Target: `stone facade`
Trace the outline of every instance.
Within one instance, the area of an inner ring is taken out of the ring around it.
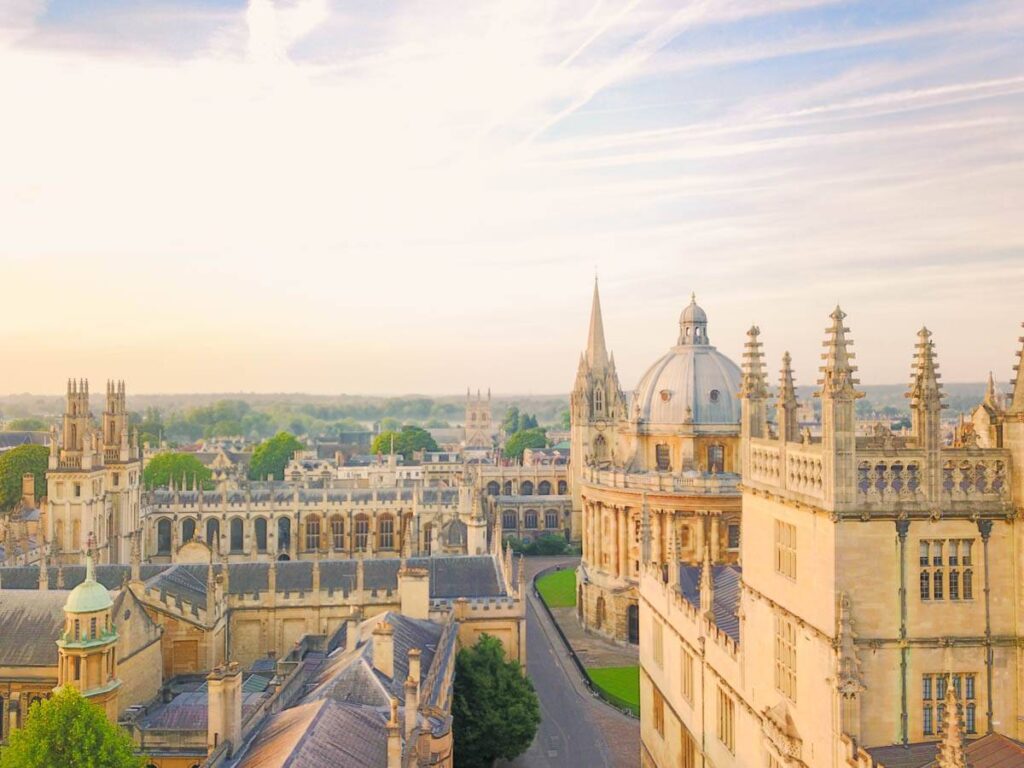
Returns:
[[[595,285],[587,347],[581,358],[571,401],[571,434],[570,485],[574,519],[579,517],[584,553],[578,576],[580,617],[587,628],[622,642],[637,643],[639,635],[637,588],[643,561],[666,567],[670,559],[699,562],[708,548],[715,563],[735,563],[739,552],[739,408],[734,402],[741,384],[739,369],[709,344],[707,316],[694,300],[682,312],[676,346],[651,366],[629,398],[621,392],[613,356],[607,352],[599,294]],[[642,551],[643,532],[648,530],[650,551]]]
[[[705,563],[699,568],[671,560],[667,577],[654,561],[643,565],[640,580],[642,764],[653,766],[880,766],[885,747],[938,741],[952,705],[969,740],[996,731],[1021,739],[1021,702],[1012,681],[1020,677],[1019,593],[1024,575],[1017,563],[1021,532],[1018,518],[1024,487],[1024,380],[1019,377],[1008,405],[990,394],[972,422],[978,433],[943,442],[942,397],[934,344],[926,328],[918,334],[909,392],[913,428],[907,437],[882,429],[869,436],[857,436],[853,408],[859,396],[845,316],[837,307],[828,326],[818,391],[822,409],[821,437],[797,434],[790,360],[784,359],[774,424],[768,423],[769,398],[756,330],[752,328],[744,370],[741,429],[742,503],[741,576],[724,574]],[[692,589],[694,573],[700,573],[700,589]]]

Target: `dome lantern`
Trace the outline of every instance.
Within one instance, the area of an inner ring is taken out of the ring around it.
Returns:
[[[691,303],[681,312],[679,324],[680,328],[678,345],[709,345],[707,331],[707,316],[703,309],[696,303],[695,294],[691,292]]]

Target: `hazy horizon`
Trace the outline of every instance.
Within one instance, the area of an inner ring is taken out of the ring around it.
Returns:
[[[942,372],[949,381],[1007,380],[1018,349],[1024,287],[1024,64],[1020,56],[1024,4],[1010,0],[936,0],[926,3],[826,0],[588,0],[454,1],[441,13],[422,0],[351,4],[328,0],[191,0],[173,4],[132,0],[13,0],[0,6],[0,180],[1,392],[60,392],[67,377],[126,379],[130,392],[461,392],[468,386],[516,392],[569,390],[586,337],[593,277],[600,276],[606,335],[626,390],[675,341],[678,316],[693,290],[709,317],[709,340],[738,363],[749,325],[760,325],[772,382],[784,350],[791,351],[798,384],[814,383],[829,312],[843,305],[864,383],[906,381],[920,326],[932,329]]]

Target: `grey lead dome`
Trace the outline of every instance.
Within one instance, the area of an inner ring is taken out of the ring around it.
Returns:
[[[738,397],[741,379],[741,370],[734,362],[710,345],[707,330],[707,315],[691,295],[691,303],[681,312],[678,343],[651,366],[642,377],[634,394],[633,413],[642,420],[653,425],[712,424],[737,424],[740,419],[740,405]]]

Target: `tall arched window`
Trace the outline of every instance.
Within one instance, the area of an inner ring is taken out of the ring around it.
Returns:
[[[219,552],[219,521],[215,518],[211,518],[207,521],[206,530],[206,536],[208,544],[214,552]]]
[[[564,480],[559,480],[557,487],[558,495],[567,495],[567,482]]]
[[[717,444],[708,445],[707,451],[708,463],[708,471],[712,473],[720,473],[724,472],[724,446]]]
[[[607,456],[607,441],[603,435],[598,435],[594,441],[594,459],[600,462],[606,460]]]
[[[594,409],[596,413],[602,413],[604,408],[604,401],[603,390],[599,387],[597,387],[594,392]]]
[[[502,526],[505,531],[513,531],[517,529],[517,517],[515,511],[511,510],[505,510],[502,515]]]
[[[332,547],[336,550],[341,550],[345,548],[344,535],[344,518],[338,515],[331,517],[331,527]]]
[[[369,529],[369,523],[368,518],[364,515],[360,515],[355,518],[355,548],[361,551],[366,550],[367,546]]]
[[[171,521],[165,518],[158,521],[157,526],[157,550],[158,554],[169,554],[171,550]]]
[[[379,547],[382,549],[394,549],[394,518],[390,515],[383,515],[379,520]]]
[[[230,550],[233,552],[239,552],[243,551],[244,541],[244,530],[242,518],[235,517],[230,522]]]
[[[487,486],[487,495],[491,496],[495,496],[499,495],[500,491],[500,484],[496,481],[490,481]]]
[[[182,523],[182,542],[189,542],[195,538],[196,521],[192,518],[186,518]]]
[[[289,517],[279,517],[277,523],[277,540],[278,551],[289,550],[290,546],[291,521]]]
[[[511,481],[505,481],[503,489],[503,495],[512,495],[512,489],[513,485]]]
[[[526,510],[524,517],[524,527],[528,529],[536,529],[538,522],[538,515],[536,510]]]
[[[542,495],[546,496],[551,494],[551,482],[544,480],[539,483],[537,489],[538,495]]]
[[[309,515],[306,519],[306,536],[305,547],[307,551],[312,551],[319,550],[321,526],[319,516],[315,515]]]
[[[267,549],[267,520],[261,517],[254,520],[254,531],[257,550],[264,553]]]
[[[526,480],[528,481],[523,481],[520,485],[520,495],[528,496],[533,494],[534,487],[532,481]]]
[[[545,513],[545,528],[550,529],[554,529],[558,527],[558,523],[557,512],[554,510],[547,510]]]

